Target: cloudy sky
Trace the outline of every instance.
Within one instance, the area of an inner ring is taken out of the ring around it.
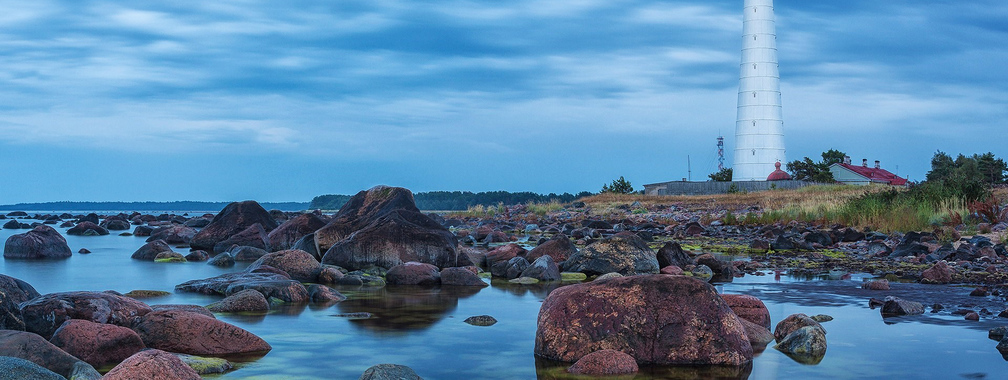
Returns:
[[[688,156],[696,180],[716,170],[716,136],[725,135],[730,165],[736,113],[742,0],[643,0],[461,1],[452,0],[228,1],[128,1],[35,0],[0,2],[0,158],[3,162],[0,203],[66,200],[219,200],[304,201],[323,193],[351,193],[378,184],[405,186],[416,191],[442,190],[568,192],[593,191],[622,174],[636,186],[686,177]],[[1008,157],[1008,3],[1002,0],[777,0],[778,37],[788,155],[792,160],[836,147],[859,160],[866,157],[912,180],[923,179],[935,150],[968,154],[991,151]]]

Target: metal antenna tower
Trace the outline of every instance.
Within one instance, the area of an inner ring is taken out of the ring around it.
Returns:
[[[720,135],[717,139],[718,155],[718,171],[724,170],[724,137]]]

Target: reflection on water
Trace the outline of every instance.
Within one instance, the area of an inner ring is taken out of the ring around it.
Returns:
[[[369,313],[372,317],[350,319],[354,326],[361,327],[364,331],[381,334],[396,333],[405,333],[427,329],[444,318],[446,314],[456,309],[459,299],[471,297],[484,288],[479,287],[465,286],[428,287],[414,286],[398,286],[390,285],[379,288],[338,288],[341,292],[349,298],[345,301],[338,303],[337,307],[341,313]]]
[[[565,371],[571,364],[536,357],[535,362],[538,380],[582,380],[603,378],[609,380],[643,380],[666,379],[689,380],[744,380],[749,378],[753,367],[751,362],[745,365],[736,367],[730,366],[639,366],[640,371],[636,375],[613,376],[602,377],[596,376],[582,376],[570,374]]]

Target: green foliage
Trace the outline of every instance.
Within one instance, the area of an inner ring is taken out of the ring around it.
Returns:
[[[709,178],[713,181],[720,182],[728,182],[732,181],[733,173],[733,168],[723,168],[717,172],[709,174]]]
[[[613,180],[611,185],[603,185],[601,192],[604,193],[629,194],[634,193],[633,187],[629,181],[625,180],[621,175],[619,179]]]
[[[990,185],[1006,183],[1008,166],[1005,161],[997,157],[991,152],[969,156],[959,155],[954,160],[950,155],[938,150],[931,160],[931,168],[926,177],[928,182],[937,181],[970,182],[980,182]]]
[[[561,194],[550,193],[545,195],[529,192],[510,192],[504,191],[482,192],[477,193],[456,191],[452,192],[444,191],[414,193],[414,199],[418,208],[422,210],[432,210],[455,211],[466,210],[474,206],[481,205],[485,207],[494,206],[501,204],[509,206],[513,205],[533,203],[542,203],[547,204],[553,201],[564,203],[571,202],[579,198],[593,195],[587,191],[576,194],[565,193]],[[310,205],[310,209],[338,210],[353,196],[349,195],[322,195],[314,198]]]
[[[833,149],[831,149],[821,154],[822,160],[818,162],[814,162],[809,157],[805,157],[801,160],[796,160],[786,164],[786,170],[792,175],[792,179],[824,183],[829,183],[836,182],[829,168],[832,164],[843,162],[846,153]]]

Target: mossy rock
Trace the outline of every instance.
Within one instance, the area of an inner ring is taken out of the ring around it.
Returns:
[[[200,375],[224,373],[233,368],[233,366],[229,361],[220,358],[204,357],[182,354],[175,354],[184,363],[193,369]]]
[[[561,275],[561,281],[584,281],[587,279],[587,275],[583,273],[579,272],[563,272],[559,275]]]
[[[179,258],[171,257],[173,258],[169,258],[155,259],[154,262],[159,263],[186,263],[187,261],[184,257],[180,258]]]
[[[539,280],[531,277],[520,277],[508,281],[509,283],[518,284],[535,284],[539,282]]]
[[[133,290],[123,295],[125,296],[136,299],[162,297],[167,296],[172,294],[166,291],[150,290]]]
[[[481,278],[486,278],[488,279],[492,277],[492,274],[489,272],[482,272],[477,275]]]

